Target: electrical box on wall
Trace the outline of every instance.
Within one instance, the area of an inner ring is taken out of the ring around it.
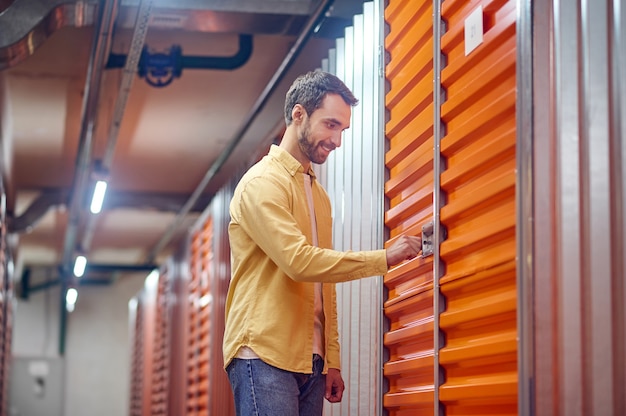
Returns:
[[[64,383],[63,371],[64,367],[63,358],[33,357],[14,357],[12,364],[11,371],[10,400],[10,415],[33,415],[62,416],[63,387]]]

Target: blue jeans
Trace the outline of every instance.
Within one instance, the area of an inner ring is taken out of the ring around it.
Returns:
[[[314,355],[312,362],[312,374],[295,373],[279,369],[265,363],[260,359],[234,359],[226,369],[233,392],[237,416],[322,416],[326,376],[322,374],[324,363],[323,359],[318,355]]]

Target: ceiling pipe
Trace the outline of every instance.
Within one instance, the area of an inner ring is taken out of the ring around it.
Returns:
[[[231,155],[269,99],[271,95],[276,88],[303,48],[306,42],[318,26],[332,5],[334,0],[322,0],[307,22],[301,33],[275,73],[251,109],[242,125],[224,150],[209,169],[186,203],[170,225],[162,237],[149,253],[146,259],[147,264],[153,262],[162,249],[166,246],[182,223],[185,217],[210,182],[223,166]]]
[[[88,67],[81,113],[81,122],[78,149],[75,164],[75,172],[73,180],[68,213],[68,224],[65,235],[62,263],[65,269],[69,270],[75,248],[76,238],[87,185],[89,181],[93,135],[99,98],[103,70],[106,58],[110,50],[113,26],[118,6],[118,0],[104,0],[97,16],[101,16],[95,24],[95,32]]]
[[[253,50],[253,46],[252,35],[240,34],[238,39],[239,49],[236,53],[230,56],[186,56],[182,55],[175,57],[174,67],[179,73],[183,69],[207,69],[230,70],[236,69],[244,65],[249,59]],[[127,59],[127,55],[119,54],[111,54],[107,63],[107,69],[124,67]],[[139,68],[145,68],[147,64],[142,57],[139,63]],[[150,54],[145,55],[146,59]]]
[[[65,307],[65,295],[69,282],[70,271],[80,219],[80,214],[84,201],[85,190],[88,180],[92,149],[92,142],[103,70],[106,57],[110,50],[113,26],[118,7],[118,0],[104,0],[100,5],[97,16],[100,17],[95,21],[94,33],[88,65],[81,112],[81,120],[79,142],[75,164],[75,169],[68,211],[68,224],[65,234],[61,273],[61,277],[59,333],[59,355],[64,356],[65,348],[67,325],[67,311]]]
[[[64,278],[57,276],[62,265],[54,266],[28,266],[23,269],[21,278],[19,281],[18,296],[23,299],[28,299],[30,294],[53,287],[62,283]],[[85,270],[85,275],[75,283],[82,285],[111,285],[116,279],[112,276],[105,278],[94,278],[93,275],[98,274],[103,274],[112,275],[116,273],[140,273],[144,272],[148,273],[158,268],[158,266],[153,264],[130,265],[124,264],[88,264]],[[33,272],[37,272],[48,277],[46,281],[34,284],[31,283]]]
[[[43,216],[47,213],[49,209],[55,206],[61,206],[66,204],[68,195],[68,191],[44,191],[38,196],[20,216],[16,217],[7,216],[7,227],[9,233],[20,233],[29,232]]]
[[[38,47],[46,41],[53,32],[65,26],[82,27],[92,25],[94,16],[98,4],[97,0],[76,0],[72,1],[64,0],[41,0],[37,1],[21,0],[5,1],[0,0],[0,70],[16,65],[32,55]]]
[[[107,142],[103,159],[98,167],[102,171],[93,173],[99,175],[103,175],[103,179],[107,180],[112,165],[114,153],[117,142],[122,121],[132,86],[138,67],[148,28],[153,0],[142,0],[139,6],[129,52],[128,58],[125,62],[119,89],[113,112],[113,116],[110,124]],[[80,246],[82,252],[86,253],[89,251],[95,230],[96,216],[92,215],[90,211],[81,210],[82,217],[87,216],[85,229]]]

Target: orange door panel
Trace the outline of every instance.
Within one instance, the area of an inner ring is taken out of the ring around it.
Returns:
[[[445,335],[445,344],[440,351],[439,364],[444,370],[445,380],[440,388],[439,397],[448,415],[477,414],[517,415],[517,343],[516,240],[515,190],[516,182],[516,117],[515,113],[516,91],[516,6],[514,1],[495,0],[466,2],[454,0],[445,0],[442,5],[442,20],[446,23],[447,31],[442,37],[441,46],[446,65],[442,70],[441,81],[446,99],[441,106],[441,116],[445,133],[441,140],[441,152],[448,168],[441,174],[441,186],[448,202],[440,210],[440,219],[447,232],[447,239],[440,246],[440,256],[445,265],[445,272],[440,280],[441,290],[447,306],[440,316],[440,328]],[[484,35],[482,44],[466,56],[464,48],[464,21],[478,6],[482,6]]]
[[[385,160],[389,175],[384,188],[389,207],[385,214],[385,223],[392,239],[402,234],[420,235],[422,225],[432,220],[433,178],[433,44],[432,1],[416,1],[390,0],[386,8],[384,17],[390,29],[384,43],[390,58],[386,70],[389,89],[385,99],[388,116],[386,127],[387,150]],[[384,335],[384,343],[389,355],[383,371],[389,385],[383,399],[384,406],[391,416],[418,415],[432,415],[434,398],[434,331],[432,258],[417,258],[390,270],[383,280],[388,294],[383,308],[390,328]]]
[[[434,219],[433,195],[442,196],[438,213],[446,240],[435,242],[439,247],[439,257],[418,258],[390,270],[384,278],[387,296],[384,308],[389,327],[383,338],[390,357],[383,369],[390,386],[384,397],[384,405],[390,415],[409,415],[432,414],[438,408],[448,415],[488,414],[511,415],[517,412],[516,184],[516,2],[511,0],[444,0],[441,5],[441,39],[433,39],[433,2],[390,0],[384,12],[388,28],[385,43],[388,59],[386,73],[388,88],[385,99],[387,114],[386,128],[387,150],[385,157],[388,176],[385,186],[386,203],[385,222],[391,240],[404,233],[418,235],[423,225]],[[465,19],[480,6],[483,10],[483,42],[469,54],[465,53]],[[435,74],[435,50],[440,47],[441,73]],[[434,157],[440,157],[441,172],[434,172]],[[441,269],[435,277],[433,260],[440,261]],[[439,344],[438,357],[433,351]]]

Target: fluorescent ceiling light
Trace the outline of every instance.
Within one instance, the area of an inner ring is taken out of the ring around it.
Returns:
[[[95,186],[94,192],[92,200],[90,209],[93,214],[97,214],[101,211],[107,187],[107,182],[102,180],[98,180]]]
[[[87,260],[85,256],[80,255],[76,257],[75,263],[73,271],[75,276],[78,277],[82,277],[85,271],[86,266],[87,264]]]
[[[78,295],[78,291],[74,288],[70,288],[67,290],[66,297],[66,308],[68,312],[72,312],[74,310]]]

